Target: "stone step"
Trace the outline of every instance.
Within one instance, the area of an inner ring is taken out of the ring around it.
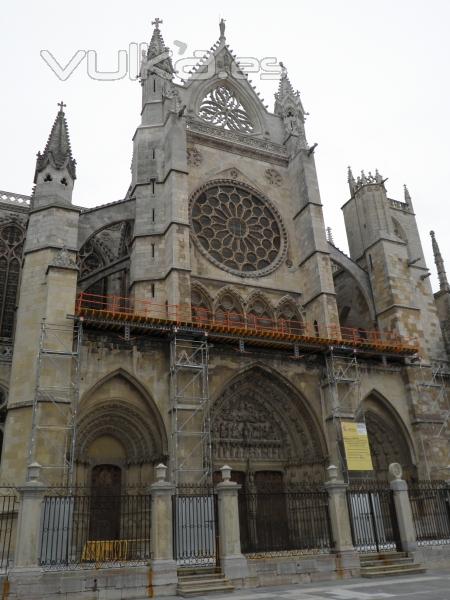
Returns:
[[[179,596],[186,597],[194,596],[203,595],[211,593],[230,593],[234,591],[234,586],[230,582],[222,580],[223,581],[215,581],[210,583],[206,585],[198,583],[195,585],[186,586],[184,585],[177,585],[177,593]]]
[[[178,577],[177,594],[184,597],[203,595],[213,593],[228,593],[234,591],[234,587],[228,579],[222,574],[220,568],[199,569],[184,569],[178,571]]]
[[[406,552],[401,552],[391,551],[393,552],[368,553],[360,555],[360,561],[362,562],[368,560],[383,560],[393,558],[408,558],[409,554]]]
[[[179,577],[182,577],[192,575],[201,575],[215,573],[222,573],[221,567],[212,566],[208,566],[202,567],[204,566],[184,567],[184,566],[177,569],[177,573]]]
[[[411,557],[401,558],[400,559],[392,557],[393,558],[389,558],[377,560],[371,560],[361,561],[361,567],[365,568],[375,566],[379,567],[383,566],[396,565],[413,564],[415,560]]]
[[[187,583],[193,581],[201,581],[206,579],[210,580],[223,579],[223,574],[219,572],[214,573],[202,574],[184,575],[178,576],[178,581],[183,583]]]
[[[381,568],[377,570],[366,573],[364,568],[361,569],[361,577],[368,578],[398,576],[415,574],[426,573],[426,568],[419,564],[417,565],[406,566],[400,570],[391,570],[389,567],[385,569]]]
[[[412,566],[417,566],[413,563],[409,563],[405,564],[401,563],[391,563],[386,565],[382,564],[371,566],[362,566],[360,571],[368,572],[382,570],[401,570],[406,568],[410,568]]]

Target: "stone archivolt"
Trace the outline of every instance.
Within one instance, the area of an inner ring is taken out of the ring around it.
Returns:
[[[152,421],[141,411],[124,401],[117,400],[104,402],[88,412],[80,420],[78,426],[78,434],[76,450],[76,461],[83,463],[89,463],[89,447],[94,441],[102,436],[111,436],[119,441],[126,450],[126,464],[136,464],[153,463],[163,460],[163,447],[160,434]]]
[[[375,471],[381,478],[387,478],[389,464],[395,462],[400,464],[404,467],[406,475],[411,475],[414,468],[412,464],[411,457],[407,443],[399,429],[395,423],[389,423],[386,418],[378,414],[373,410],[368,410],[365,414],[365,419],[369,436],[369,441],[371,453]]]
[[[293,396],[292,392],[279,382],[275,383],[264,371],[259,369],[254,369],[243,375],[227,386],[215,405],[212,420],[212,437],[214,458],[218,460],[229,459],[275,461],[286,463],[315,465],[323,462],[323,453],[316,426],[305,408]]]

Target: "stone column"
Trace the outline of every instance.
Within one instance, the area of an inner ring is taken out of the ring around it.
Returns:
[[[231,474],[231,467],[224,466],[220,469],[222,474],[222,482],[216,486],[218,497],[219,554],[221,566],[225,575],[233,580],[239,579],[243,579],[248,576],[248,570],[247,561],[241,550],[239,521],[238,492],[241,486],[230,480]]]
[[[391,478],[390,486],[394,494],[394,502],[400,538],[401,550],[407,552],[411,552],[417,550],[417,540],[411,506],[408,491],[407,483],[402,478],[402,466],[398,463],[393,463],[389,465],[389,473]]]
[[[154,595],[162,595],[175,594],[177,581],[177,566],[173,554],[173,528],[172,505],[172,497],[175,491],[175,485],[166,480],[167,466],[160,464],[155,468],[156,476],[156,482],[152,484],[150,488],[152,497],[151,528],[152,574],[152,583],[154,590]]]
[[[329,511],[331,527],[331,532],[334,543],[334,551],[338,553],[345,552],[354,551],[352,539],[348,506],[346,493],[348,485],[343,481],[337,479],[337,467],[332,465],[327,468],[328,480],[325,484],[329,497]]]
[[[46,488],[40,480],[40,476],[41,466],[37,463],[32,463],[27,470],[27,480],[25,484],[18,488],[20,499],[15,549],[14,568],[27,569],[39,568],[39,556],[41,533],[42,517],[42,502]]]

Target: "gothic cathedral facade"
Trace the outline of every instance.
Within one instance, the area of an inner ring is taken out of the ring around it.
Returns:
[[[172,479],[182,483],[214,477],[219,468],[228,463],[236,480],[248,485],[322,482],[326,466],[336,464],[344,477],[386,478],[389,463],[399,462],[410,479],[446,479],[449,460],[449,420],[450,290],[436,239],[432,238],[441,290],[433,295],[409,192],[400,201],[389,197],[381,174],[348,175],[350,196],[343,206],[350,256],[339,250],[326,232],[312,146],[306,141],[304,107],[283,66],[273,112],[268,110],[237,65],[221,24],[220,37],[186,83],[175,83],[172,63],[157,21],[141,70],[142,102],[141,121],[134,135],[130,186],[123,200],[91,208],[76,207],[71,198],[77,174],[62,103],[44,150],[38,155],[32,197],[0,194],[0,382],[2,430],[1,482],[22,485],[33,465],[40,464],[44,484],[64,485],[68,477],[80,485],[150,485],[156,464],[169,464]],[[356,422],[366,425],[373,470],[349,471],[342,439],[342,422]]]

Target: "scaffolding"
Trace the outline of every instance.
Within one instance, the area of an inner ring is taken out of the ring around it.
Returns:
[[[28,456],[28,467],[37,461],[42,468],[52,472],[51,482],[69,486],[73,484],[75,447],[76,441],[76,419],[79,399],[80,353],[82,338],[82,322],[69,322],[65,325],[48,323],[43,319],[41,326],[36,376],[36,384],[32,410],[32,422]]]
[[[438,438],[442,437],[449,425],[450,415],[450,403],[445,379],[449,377],[450,373],[447,366],[439,362],[435,362],[429,365],[419,363],[419,375],[417,383],[418,392],[420,396],[426,395],[427,399],[427,404],[431,411],[442,416],[442,423],[435,437]],[[427,474],[430,478],[430,470],[426,447],[422,431],[419,433]]]
[[[180,335],[175,327],[170,347],[170,402],[171,424],[171,480],[177,485],[185,483],[196,483],[206,485],[210,484],[212,479],[211,454],[211,446],[210,403],[208,385],[208,344],[206,335],[201,332],[201,338],[192,338],[184,333]]]
[[[342,415],[353,416],[356,421],[365,423],[364,412],[361,399],[361,381],[360,368],[356,354],[355,352],[350,355],[336,354],[334,348],[330,346],[330,350],[325,359],[325,377],[322,383],[322,387],[327,387],[330,391],[330,401],[331,417],[336,434],[336,439],[338,440],[337,449],[340,465],[344,479],[348,482],[349,476],[345,454],[341,423]]]

